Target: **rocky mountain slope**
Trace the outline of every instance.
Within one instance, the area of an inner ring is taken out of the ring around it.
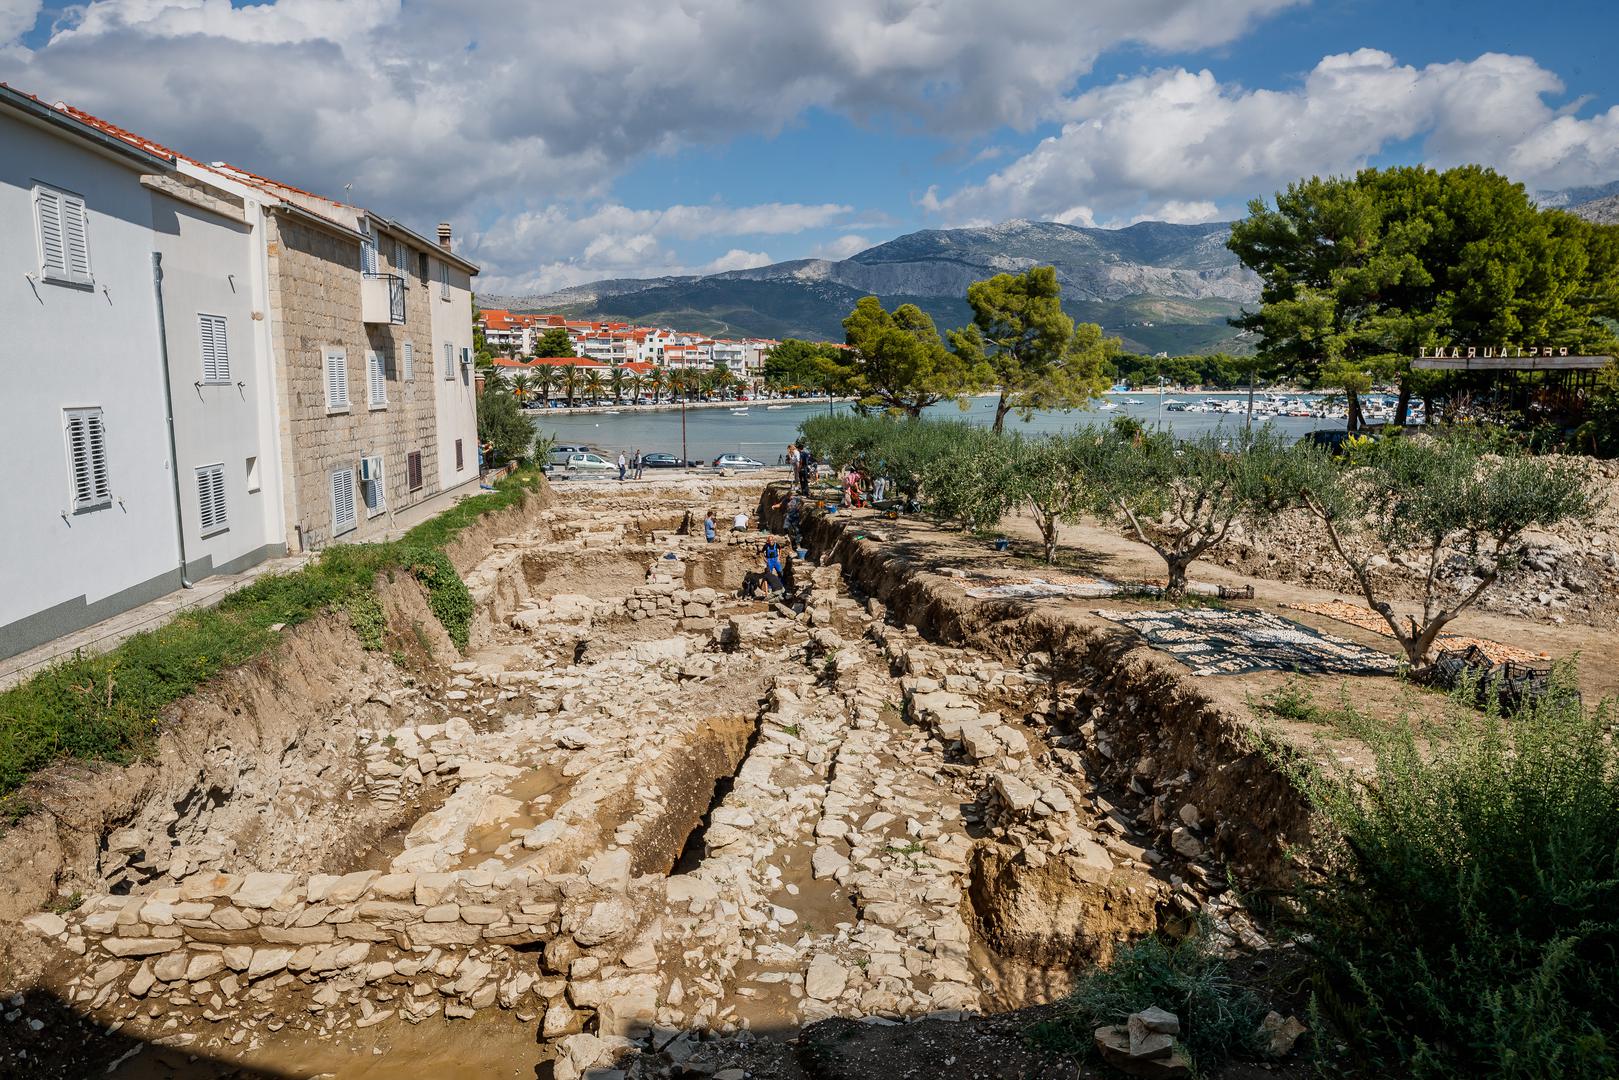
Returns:
[[[1619,191],[1614,194],[1569,206],[1569,211],[1591,221],[1601,224],[1619,224]]]
[[[605,280],[538,297],[480,297],[488,305],[670,324],[704,332],[781,337],[842,338],[841,320],[861,296],[875,293],[888,305],[912,301],[927,310],[942,327],[964,324],[971,317],[964,299],[968,284],[983,278],[1036,265],[1054,265],[1063,285],[1065,306],[1075,318],[1097,322],[1135,350],[1181,352],[1242,348],[1225,319],[1258,297],[1258,282],[1224,246],[1230,224],[1175,225],[1150,221],[1115,230],[1077,227],[1050,222],[1012,221],[988,227],[914,232],[839,261],[807,259],[705,276]]]

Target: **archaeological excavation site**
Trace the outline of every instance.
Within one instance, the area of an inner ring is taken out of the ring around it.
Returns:
[[[781,536],[783,485],[758,477],[558,485],[473,525],[449,549],[476,605],[465,651],[451,643],[413,577],[381,582],[384,647],[367,649],[341,612],[293,627],[273,652],[230,670],[175,706],[152,753],[128,764],[56,768],[0,841],[7,1076],[722,1078],[1036,1077],[1192,1075],[1163,1021],[1143,1012],[1097,1058],[1041,1037],[1076,976],[1139,941],[1198,937],[1201,949],[1285,975],[1292,950],[1271,937],[1267,903],[1312,828],[1305,798],[1246,733],[1251,695],[1282,685],[1282,674],[1202,680],[1086,606],[972,597],[960,541],[867,514],[806,514],[797,544]],[[1264,1045],[1253,1063],[1204,1076],[1303,1076],[1296,1051],[1305,1001],[1283,978],[1262,1005]],[[746,595],[772,535],[783,545],[785,591]],[[750,523],[705,542],[703,515]]]

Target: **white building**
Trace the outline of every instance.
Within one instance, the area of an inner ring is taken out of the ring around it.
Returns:
[[[429,257],[430,279],[431,333],[435,348],[446,369],[434,382],[437,389],[436,417],[441,490],[447,491],[478,477],[478,438],[473,363],[472,291],[471,280],[478,268],[453,254],[451,226],[439,224],[437,250]],[[390,223],[395,229],[404,230],[396,223]]]
[[[13,472],[0,497],[0,512],[8,527],[7,557],[0,561],[0,657],[14,654],[215,573],[238,570],[283,550],[275,465],[274,408],[263,336],[255,327],[252,227],[245,207],[224,190],[183,177],[171,152],[112,134],[74,113],[0,86],[0,278],[0,355],[14,374],[0,414],[0,457]]]

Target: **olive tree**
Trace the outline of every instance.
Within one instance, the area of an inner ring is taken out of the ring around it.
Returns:
[[[1138,540],[1158,553],[1167,566],[1166,596],[1184,596],[1189,564],[1226,540],[1237,521],[1258,522],[1277,514],[1298,484],[1290,479],[1298,459],[1271,426],[1225,435],[1218,430],[1181,443],[1165,432],[1135,437],[1116,431],[1095,440],[1091,466],[1098,509],[1122,514]]]
[[[928,510],[940,517],[972,529],[986,530],[995,528],[1016,503],[1017,491],[1011,480],[1013,461],[1010,441],[986,428],[959,423],[948,453],[935,457],[922,476]]]
[[[1323,453],[1299,453],[1306,466],[1297,483],[1302,503],[1321,522],[1331,547],[1355,579],[1369,608],[1383,617],[1415,672],[1426,672],[1432,647],[1442,629],[1516,566],[1521,536],[1530,527],[1547,527],[1589,515],[1595,504],[1577,467],[1572,462],[1514,452],[1499,456],[1484,454],[1476,441],[1462,436],[1387,438],[1354,450],[1346,463],[1338,465]],[[1388,595],[1389,583],[1372,572],[1380,556],[1419,582],[1420,611],[1399,613]]]
[[[1096,438],[1095,433],[1086,431],[1071,435],[1046,435],[1029,438],[1017,437],[1011,440],[1006,471],[1008,495],[1013,502],[1028,506],[1042,538],[1044,559],[1048,565],[1054,562],[1059,527],[1065,523],[1076,523],[1094,504],[1097,496],[1093,487],[1094,454],[1089,452]]]

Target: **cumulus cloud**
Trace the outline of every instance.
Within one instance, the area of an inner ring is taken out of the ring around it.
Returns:
[[[832,240],[815,246],[811,252],[811,257],[836,261],[847,258],[873,246],[872,240],[862,235],[851,233],[840,236]]]
[[[1214,219],[1217,200],[1232,205],[1304,175],[1350,172],[1390,145],[1421,138],[1423,161],[1438,166],[1474,161],[1495,166],[1517,179],[1541,186],[1598,182],[1619,173],[1619,107],[1585,120],[1549,105],[1546,99],[1564,89],[1558,77],[1527,57],[1488,53],[1473,60],[1412,67],[1377,49],[1324,57],[1298,87],[1287,90],[1255,89],[1220,82],[1209,70],[1164,69],[1076,95],[1062,107],[1068,116],[1060,131],[981,183],[924,202],[926,208],[952,221],[1000,217],[1072,215],[1076,198],[1100,213],[1190,221]]]
[[[735,247],[707,263],[692,265],[682,259],[674,242],[740,236],[791,235],[836,224],[852,208],[836,204],[770,203],[736,207],[721,205],[677,205],[661,209],[636,209],[612,203],[581,211],[563,204],[507,214],[468,239],[485,263],[479,290],[510,295],[546,292],[602,278],[696,274],[757,267],[773,261],[767,253]]]
[[[0,78],[50,99],[61,98],[204,159],[224,159],[314,190],[339,193],[428,227],[440,217],[490,219],[555,204],[601,201],[621,171],[649,155],[780,129],[814,107],[856,118],[896,116],[955,138],[970,139],[1006,125],[1022,128],[1044,121],[1101,53],[1127,42],[1160,49],[1198,48],[1234,40],[1262,17],[1301,0],[1113,0],[1076,6],[1069,0],[1025,0],[988,16],[979,0],[682,0],[622,0],[581,13],[569,0],[412,0],[283,0],[234,8],[228,0],[93,0],[65,8],[46,43],[29,50],[16,42],[36,24],[38,0],[0,0]]]

